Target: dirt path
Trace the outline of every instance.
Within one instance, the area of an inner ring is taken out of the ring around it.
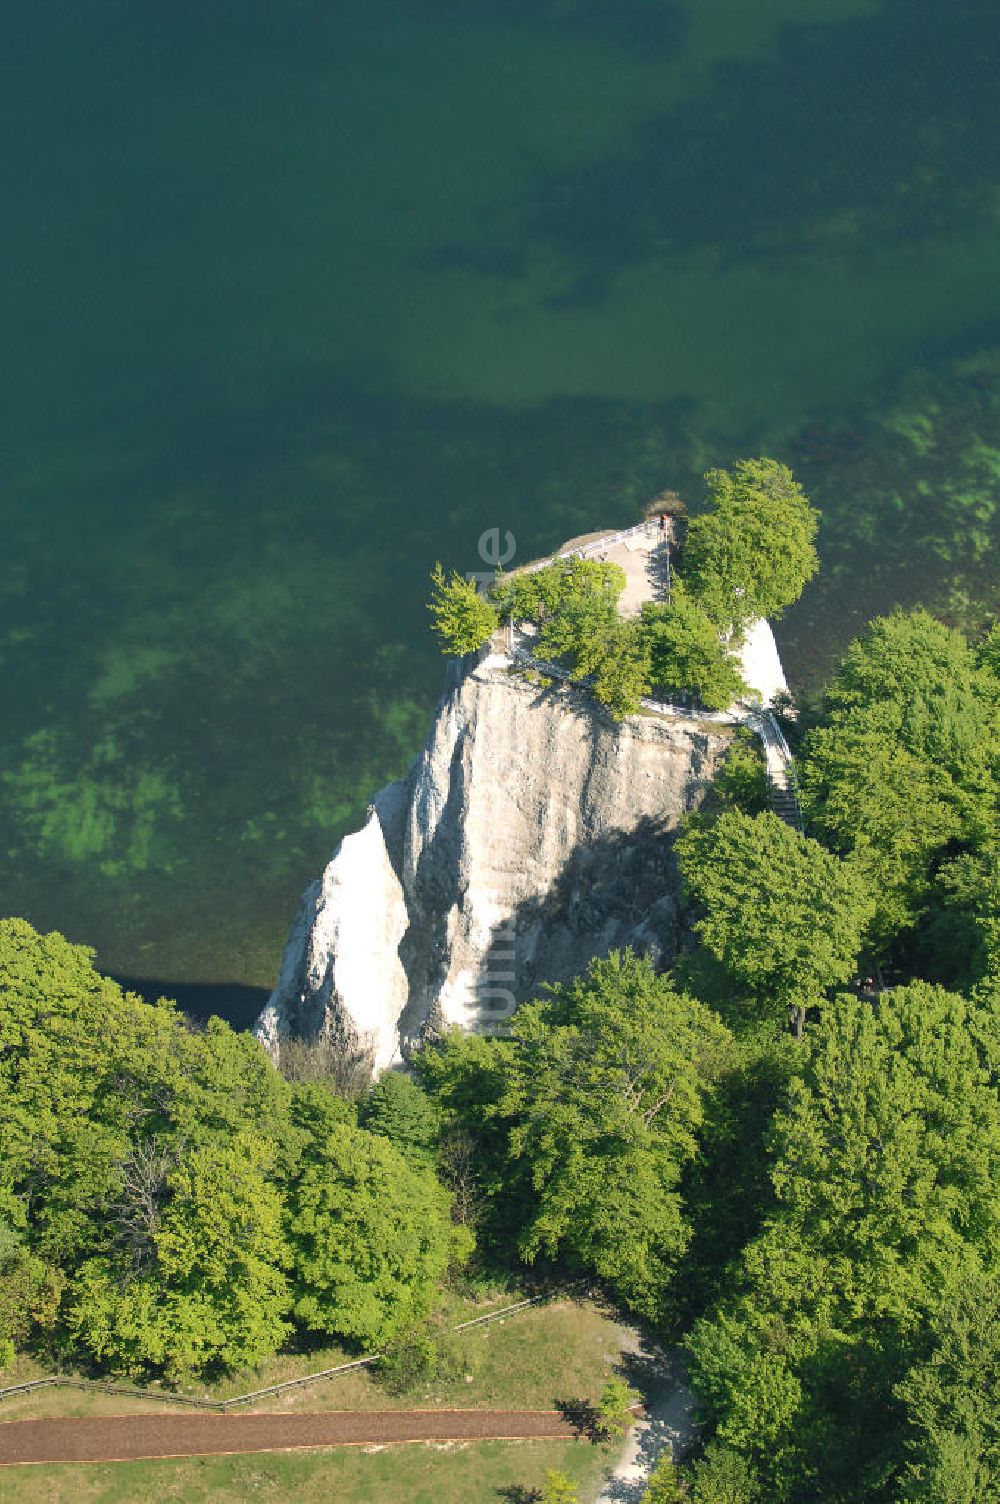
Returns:
[[[626,1377],[642,1392],[645,1414],[628,1433],[621,1456],[598,1496],[596,1504],[638,1504],[644,1492],[649,1473],[661,1453],[669,1447],[675,1457],[681,1458],[697,1438],[698,1427],[695,1418],[695,1404],[680,1357],[675,1351],[661,1347],[632,1328],[622,1328],[622,1370]]]
[[[0,1425],[0,1466],[34,1463],[111,1461],[351,1445],[379,1445],[410,1442],[550,1438],[568,1438],[578,1434],[561,1413],[554,1411],[433,1411],[429,1410],[277,1414],[257,1412],[240,1415],[181,1415],[141,1414],[125,1416],[49,1418],[14,1421]]]

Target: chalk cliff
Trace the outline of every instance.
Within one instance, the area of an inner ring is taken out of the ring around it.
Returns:
[[[590,698],[571,687],[540,688],[513,672],[503,654],[489,652],[455,667],[423,749],[405,778],[377,795],[363,828],[343,840],[322,877],[307,890],[287,944],[277,985],[257,1025],[258,1034],[273,1052],[284,1037],[327,1038],[369,1057],[375,1072],[398,1060],[430,1027],[496,1028],[541,982],[574,976],[594,956],[630,943],[667,962],[677,946],[677,886],[670,834],[684,813],[698,803],[733,734],[729,726],[640,715],[615,725]]]

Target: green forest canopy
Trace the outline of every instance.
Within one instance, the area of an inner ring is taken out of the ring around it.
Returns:
[[[618,1304],[684,1344],[707,1424],[702,1455],[651,1482],[652,1496],[721,1504],[1000,1504],[1000,1294],[1000,678],[995,631],[977,646],[920,611],[880,619],[852,647],[796,736],[808,832],[799,835],[763,810],[745,743],[676,844],[693,942],[668,972],[629,952],[596,959],[581,978],[539,992],[496,1038],[450,1033],[415,1053],[416,1079],[389,1076],[355,1103],[321,1080],[290,1086],[255,1041],[216,1020],[196,1031],[169,1002],[150,1006],[96,973],[90,952],[14,919],[0,922],[0,1357],[28,1349],[53,1361],[170,1380],[252,1364],[310,1330],[366,1347],[405,1338],[429,1321],[450,1268],[467,1261],[595,1279]],[[875,994],[854,984],[878,963],[890,985]]]
[[[55,935],[38,935],[23,920],[5,920],[0,928],[0,1358],[9,1363],[14,1343],[26,1342],[65,1360],[94,1361],[110,1373],[169,1377],[245,1367],[273,1354],[297,1324],[370,1345],[392,1338],[429,1313],[449,1263],[469,1253],[470,1234],[450,1221],[450,1197],[429,1164],[417,1164],[391,1141],[391,1114],[376,1134],[357,1126],[355,1108],[320,1085],[287,1086],[255,1039],[213,1019],[199,1032],[170,1003],[148,1004],[94,971],[92,953]]]

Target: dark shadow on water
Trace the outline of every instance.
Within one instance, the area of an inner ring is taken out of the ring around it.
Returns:
[[[138,994],[151,1004],[162,998],[172,999],[183,1012],[196,1022],[203,1023],[213,1016],[221,1017],[236,1030],[247,1030],[252,1026],[270,996],[267,989],[232,983],[217,983],[195,984],[153,979],[117,976],[113,979],[128,990]]]
[[[589,307],[609,293],[614,278],[627,268],[698,247],[728,264],[823,252],[861,256],[987,220],[1000,162],[1000,98],[991,61],[995,48],[996,13],[992,0],[974,0],[943,7],[938,0],[888,0],[875,11],[841,20],[785,26],[777,35],[774,56],[723,62],[700,95],[677,106],[667,96],[664,109],[637,127],[619,153],[540,178],[524,230],[558,248],[571,264],[564,286],[550,295],[549,306],[563,309]]]

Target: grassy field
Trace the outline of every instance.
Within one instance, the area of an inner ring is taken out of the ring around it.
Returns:
[[[556,1400],[596,1399],[608,1374],[612,1372],[620,1353],[620,1330],[611,1316],[591,1302],[566,1298],[513,1314],[460,1335],[461,1371],[456,1378],[397,1397],[386,1392],[369,1371],[355,1371],[253,1403],[257,1410],[374,1409],[433,1405],[490,1408],[551,1408]],[[0,1400],[0,1421],[38,1416],[121,1414],[163,1409],[162,1401],[130,1400],[93,1391],[53,1388]],[[183,1392],[219,1400],[337,1364],[352,1356],[334,1345],[302,1354],[279,1356],[256,1371],[239,1374],[213,1386],[192,1386]],[[506,1292],[492,1302],[453,1301],[449,1317],[454,1323],[516,1300],[517,1293]],[[8,1384],[36,1376],[45,1370],[25,1363],[2,1380]]]
[[[246,1501],[293,1501],[297,1504],[480,1504],[496,1504],[530,1498],[530,1490],[541,1485],[546,1468],[560,1468],[581,1485],[581,1504],[593,1499],[609,1459],[585,1442],[487,1442],[444,1446],[411,1445],[379,1450],[351,1449],[81,1465],[67,1464],[0,1469],[0,1504],[242,1504]]]
[[[391,1448],[326,1450],[104,1464],[35,1466],[0,1471],[0,1504],[217,1504],[251,1500],[320,1504],[501,1504],[529,1498],[549,1467],[561,1469],[581,1485],[581,1501],[593,1499],[609,1460],[605,1454],[583,1442],[486,1443],[406,1446]],[[353,1372],[253,1404],[258,1410],[380,1409],[429,1406],[551,1408],[557,1400],[595,1400],[620,1356],[621,1332],[612,1316],[590,1301],[565,1298],[525,1310],[460,1335],[461,1372],[456,1378],[399,1397],[389,1394],[368,1371]],[[0,1401],[0,1422],[36,1416],[124,1414],[167,1408],[161,1403],[65,1389],[48,1389]],[[221,1399],[327,1367],[351,1356],[333,1345],[304,1354],[282,1355],[258,1370],[185,1392]],[[518,1292],[505,1291],[489,1301],[452,1300],[448,1316],[452,1324],[518,1300]],[[42,1370],[22,1362],[16,1374],[4,1374],[5,1384],[34,1376]]]

